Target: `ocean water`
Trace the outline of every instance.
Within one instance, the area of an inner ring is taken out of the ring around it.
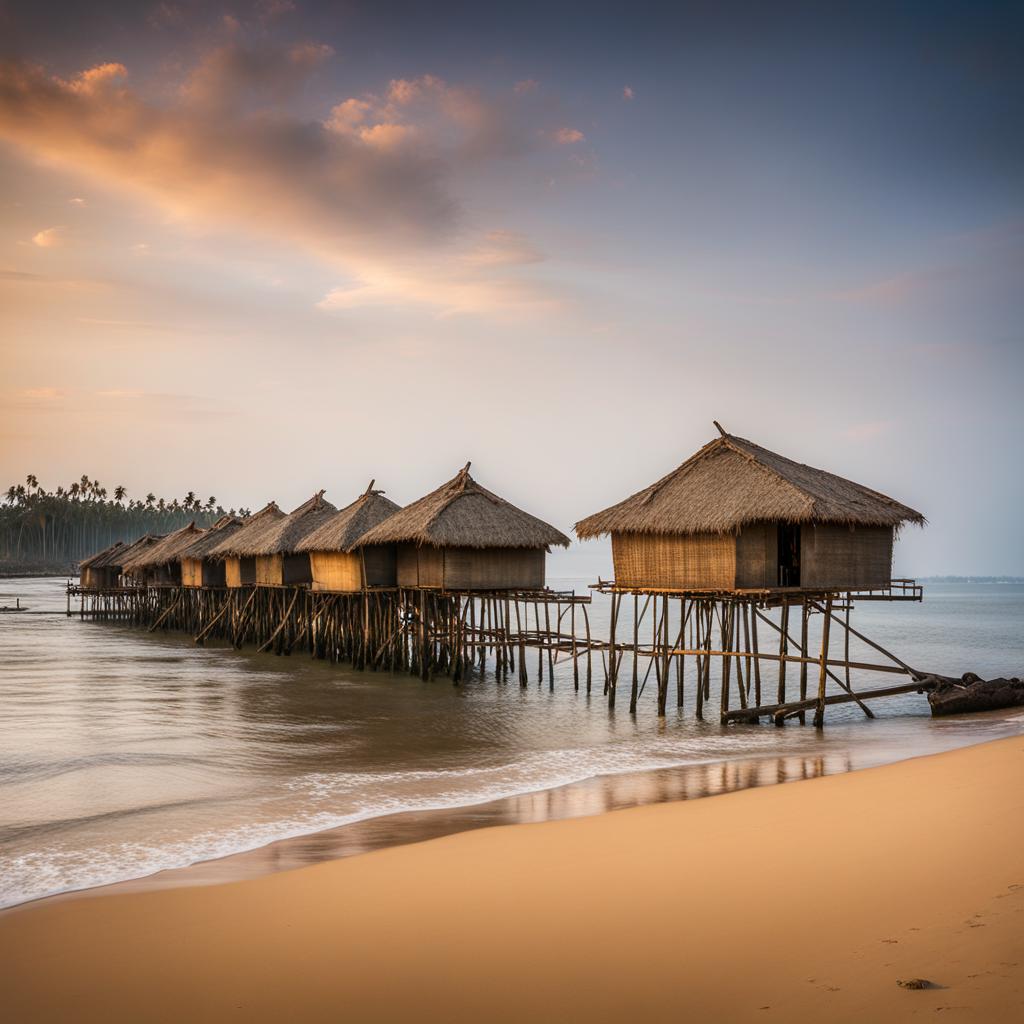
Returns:
[[[924,697],[911,695],[874,702],[877,720],[868,722],[853,704],[830,709],[824,732],[795,724],[721,727],[714,721],[696,722],[689,706],[657,719],[652,681],[634,718],[625,699],[610,713],[596,684],[593,695],[574,691],[570,666],[557,666],[554,685],[500,683],[477,674],[456,688],[443,678],[426,683],[410,676],[354,672],[297,654],[286,658],[216,647],[196,648],[188,637],[65,618],[64,580],[0,580],[0,606],[23,603],[30,612],[0,615],[0,906],[134,878],[400,812],[473,806],[507,797],[532,818],[703,793],[801,776],[874,765],[1021,732],[1022,711],[932,720]],[[854,611],[854,625],[913,666],[945,674],[1020,675],[1024,670],[1024,585],[928,585],[924,604],[865,604]],[[586,794],[566,812],[561,802],[528,797],[559,787]],[[607,630],[607,599],[596,595],[591,615],[596,636]],[[586,579],[549,580],[551,586],[585,592]],[[632,780],[609,789],[600,780]],[[874,686],[897,678],[875,677]]]

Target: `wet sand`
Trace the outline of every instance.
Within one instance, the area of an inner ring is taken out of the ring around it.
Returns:
[[[44,902],[0,914],[0,977],[5,1015],[14,1020],[498,1020],[901,1021],[920,1017],[978,1021],[1015,1020],[1024,1012],[1024,740],[1018,737],[892,765],[699,800],[640,807],[574,820],[480,829],[243,882]],[[896,980],[921,977],[936,986],[918,991],[898,987]]]

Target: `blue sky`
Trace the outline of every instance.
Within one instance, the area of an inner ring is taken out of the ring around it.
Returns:
[[[930,527],[906,532],[896,560],[901,572],[1024,573],[1019,530],[1022,346],[1024,12],[1018,3],[513,5],[264,3],[7,4],[0,17],[0,471],[13,481],[32,471],[51,484],[87,473],[136,493],[202,491],[237,505],[297,504],[317,488],[345,503],[375,476],[397,501],[412,501],[471,459],[481,482],[563,527],[653,481],[713,436],[712,417],[743,437],[874,486],[926,512]]]

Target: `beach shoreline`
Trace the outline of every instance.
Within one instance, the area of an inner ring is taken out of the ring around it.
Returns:
[[[683,1006],[689,1019],[902,1020],[947,1009],[964,1020],[1010,1020],[1024,1008],[1024,880],[1018,852],[1024,839],[1023,737],[1015,737],[849,773],[729,793],[719,799],[661,803],[570,820],[478,829],[246,881],[27,904],[0,914],[0,970],[15,1019],[220,1020],[224,1018],[334,1020],[340,1011],[358,1020],[468,1019],[677,1019]],[[935,985],[920,991],[902,990],[896,983],[917,976]]]
[[[285,836],[251,847],[132,877],[69,889],[0,907],[0,916],[21,907],[51,902],[183,887],[216,885],[256,878],[479,829],[577,819],[630,808],[708,798],[746,790],[860,771],[992,741],[990,736],[980,735],[974,740],[893,757],[855,747],[812,754],[748,755],[595,775],[558,784],[480,800],[372,814],[354,821]],[[1006,711],[993,711],[972,716],[965,721],[1006,721]],[[1024,713],[1019,726],[1024,733]]]

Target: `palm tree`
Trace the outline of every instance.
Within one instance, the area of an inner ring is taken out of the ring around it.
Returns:
[[[114,492],[114,500],[120,504],[123,500],[127,493],[126,488],[122,485],[116,485]]]

